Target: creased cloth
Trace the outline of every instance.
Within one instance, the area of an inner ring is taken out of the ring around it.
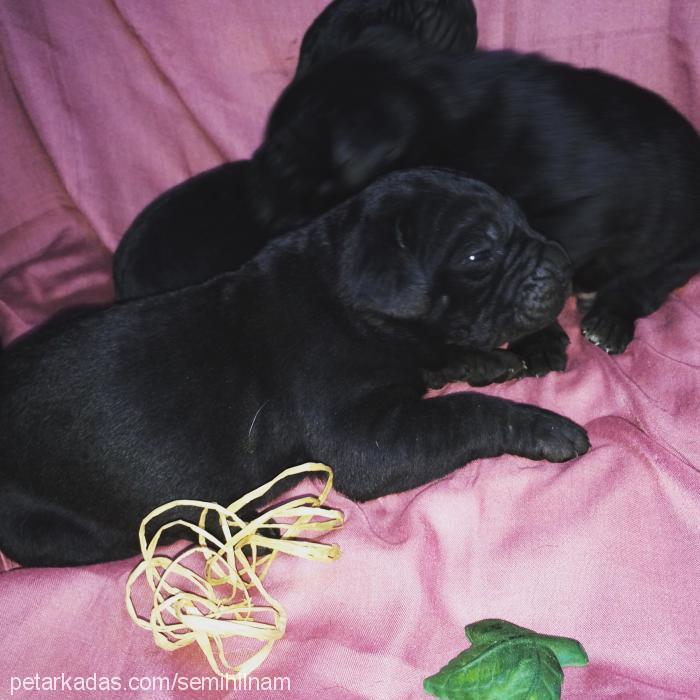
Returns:
[[[564,699],[667,700],[700,696],[700,279],[696,277],[648,318],[637,323],[636,338],[623,356],[609,357],[580,338],[573,301],[561,318],[571,337],[568,372],[484,389],[486,393],[534,403],[563,413],[587,426],[594,448],[586,455],[565,465],[539,464],[511,456],[475,462],[424,488],[358,505],[336,494],[329,501],[347,514],[347,526],[333,537],[344,553],[331,567],[281,557],[267,584],[289,613],[287,634],[255,676],[289,678],[284,690],[177,690],[168,686],[212,674],[196,648],[167,654],[129,620],[123,602],[125,580],[137,559],[74,569],[19,569],[0,574],[0,697],[8,697],[17,679],[110,677],[122,688],[87,693],[59,686],[55,693],[16,690],[15,697],[108,698],[277,697],[381,700],[424,697],[421,681],[467,645],[463,625],[485,617],[500,617],[541,632],[579,638],[591,658],[589,667],[566,669]],[[162,190],[221,161],[248,157],[259,142],[267,111],[294,71],[300,36],[325,3],[321,0],[5,0],[0,3],[0,141],[0,329],[5,343],[67,305],[111,301],[110,256],[134,215]],[[478,0],[480,47],[534,50],[580,65],[602,67],[657,91],[700,125],[700,3],[690,0],[586,0]],[[443,392],[467,389],[455,383]]]

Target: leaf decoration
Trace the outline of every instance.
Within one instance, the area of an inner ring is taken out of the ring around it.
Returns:
[[[436,674],[425,679],[423,688],[429,693],[444,700],[559,700],[564,676],[561,665],[585,665],[588,659],[583,647],[575,640],[562,637],[542,635],[502,620],[483,620],[466,626],[466,634],[473,645],[453,659]]]
[[[465,632],[468,639],[474,644],[483,644],[509,637],[529,637],[537,640],[548,647],[555,656],[562,667],[569,666],[584,666],[588,664],[589,659],[582,645],[577,640],[569,638],[549,635],[542,635],[528,629],[503,620],[495,619],[486,619],[467,626]]]

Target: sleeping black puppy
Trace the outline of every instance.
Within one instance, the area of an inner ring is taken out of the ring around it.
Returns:
[[[199,283],[224,272],[237,269],[252,258],[274,235],[270,229],[257,223],[251,213],[247,185],[250,161],[242,160],[224,164],[193,177],[168,190],[153,201],[139,214],[124,235],[115,253],[113,271],[116,299],[121,300],[139,298]]]
[[[275,233],[257,222],[250,210],[247,180],[249,161],[243,160],[222,165],[191,178],[166,191],[145,208],[130,225],[116,251],[113,266],[116,299],[121,300],[142,297],[202,282],[222,272],[237,269],[262,248]],[[397,28],[410,32],[426,44],[445,51],[472,50],[477,42],[476,13],[471,0],[334,0],[320,14],[304,35],[295,79],[317,63],[321,63],[351,45],[366,28],[381,24],[390,31]]]
[[[571,266],[561,248],[532,232],[516,206],[485,185],[447,171],[421,169],[390,174],[316,221],[276,239],[241,270],[186,289],[125,303],[63,323],[51,324],[9,348],[0,361],[0,549],[25,565],[71,565],[123,557],[136,552],[138,523],[151,509],[174,498],[192,498],[228,503],[293,464],[316,459],[334,466],[336,489],[355,499],[368,499],[419,486],[474,459],[510,453],[536,460],[565,461],[589,449],[585,431],[564,417],[536,407],[468,392],[424,400],[423,370],[449,372],[451,363],[470,365],[478,355],[551,324],[569,292]]]
[[[577,291],[596,295],[582,321],[583,335],[609,353],[621,353],[632,339],[635,320],[656,310],[671,291],[685,283],[700,267],[700,139],[691,125],[663,99],[649,91],[601,71],[580,69],[537,56],[503,52],[479,52],[455,57],[428,51],[398,32],[370,31],[352,48],[312,70],[284,92],[270,116],[265,141],[254,157],[251,179],[258,219],[267,228],[285,228],[357,191],[379,175],[395,168],[434,165],[457,168],[515,198],[533,227],[566,249],[575,267],[574,281]],[[532,375],[565,368],[567,337],[555,323],[550,328],[511,347],[523,357]]]
[[[422,42],[439,50],[456,54],[475,50],[478,35],[476,10],[471,0],[333,0],[315,20],[305,34],[301,44],[300,53],[295,79],[299,78],[313,66],[324,61],[350,47],[368,27],[382,26],[390,29],[399,28],[408,32]]]

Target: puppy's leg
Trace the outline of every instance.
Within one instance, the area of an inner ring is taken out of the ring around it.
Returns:
[[[484,386],[491,383],[501,383],[523,375],[523,363],[518,356],[505,350],[484,351],[472,350],[461,350],[449,359],[447,365],[439,369],[423,370],[423,377],[427,388],[439,388],[452,381],[465,381],[474,386]]]
[[[617,280],[612,284],[599,290],[591,307],[585,315],[581,324],[582,333],[588,340],[610,354],[622,353],[633,338],[635,321],[650,314],[660,307],[669,294],[675,289],[681,286],[700,270],[700,248],[685,252],[667,264],[657,268],[646,275]]]
[[[563,462],[586,452],[590,446],[585,430],[565,417],[540,408],[474,393],[464,393],[423,400],[402,398],[394,391],[354,405],[351,410],[335,413],[326,444],[316,446],[313,451],[327,456],[329,463],[337,465],[335,482],[338,490],[355,499],[365,500],[417,487],[442,476],[472,460],[509,453],[533,459]],[[338,435],[350,436],[345,442],[338,441]]]
[[[567,363],[566,349],[570,340],[557,321],[543,330],[523,338],[508,346],[509,351],[516,354],[522,361],[524,365],[523,376],[543,376],[552,371],[564,371]]]

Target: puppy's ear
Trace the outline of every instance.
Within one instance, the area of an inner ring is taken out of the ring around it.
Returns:
[[[416,118],[410,108],[403,105],[403,100],[397,96],[384,95],[382,100],[369,105],[363,102],[359,108],[348,108],[338,120],[332,131],[331,153],[333,172],[346,191],[358,191],[379,176],[398,167],[413,137],[416,127]]]
[[[413,320],[428,317],[430,310],[430,281],[428,275],[403,240],[400,222],[392,221],[381,227],[370,226],[347,239],[340,263],[340,282],[344,298],[354,309],[398,319]]]

